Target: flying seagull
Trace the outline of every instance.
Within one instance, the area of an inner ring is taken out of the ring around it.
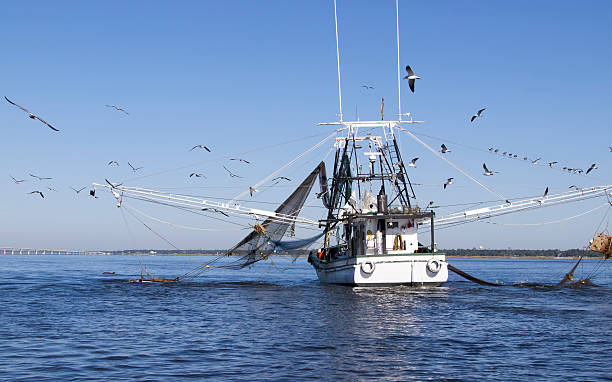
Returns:
[[[528,160],[528,157],[523,157],[523,160],[526,161]]]
[[[503,152],[502,154],[504,157],[507,153],[508,152]]]
[[[224,216],[228,217],[230,216],[226,213],[224,211],[213,208],[202,208],[202,211],[210,211],[223,214]]]
[[[274,178],[270,181],[278,180],[281,181],[279,180],[284,180],[291,181],[291,179],[287,177],[281,176]]]
[[[598,168],[594,162],[587,170],[586,173],[587,174],[591,171]]]
[[[552,161],[554,162],[550,162],[548,163],[549,167],[553,168],[551,167],[555,166],[553,165],[559,162],[556,161]]]
[[[46,125],[50,128],[55,131],[60,131],[41,118],[32,113],[26,109],[18,105],[10,100],[5,96],[4,98],[11,104],[15,106],[29,114],[29,118],[33,119],[37,119]]]
[[[83,187],[79,189],[78,190],[72,187],[69,187],[78,194],[83,190],[87,187]]]
[[[408,79],[410,89],[414,94],[414,89],[415,81],[416,79],[420,79],[421,77],[416,75],[410,67],[411,66],[406,66],[406,72],[408,73],[404,78],[404,79]]]
[[[108,163],[109,166],[115,164],[113,165],[119,166],[119,163],[117,161],[113,160],[112,160],[109,162]]]
[[[42,192],[37,190],[33,191],[28,193],[30,194],[34,194],[36,193],[40,195],[42,199],[43,198],[44,200],[44,196]]]
[[[360,86],[366,89],[366,90],[370,89],[374,89],[374,88],[373,86],[365,85]]]
[[[21,183],[26,181],[24,180],[18,180],[11,175],[10,176],[12,179],[16,184],[20,184]]]
[[[483,163],[483,168],[485,172],[484,173],[485,176],[491,176],[499,172],[495,172],[491,171],[487,168],[485,163]]]
[[[250,186],[249,189],[250,195],[252,198],[253,194],[254,193],[258,191],[259,190],[257,190],[253,187]]]
[[[441,147],[441,151],[443,154],[449,152],[451,152],[451,150],[447,149],[447,148],[444,143],[443,145],[442,143]]]
[[[113,189],[122,185],[122,183],[116,184],[111,183],[109,180],[105,178],[106,183],[108,183]],[[93,194],[92,196],[94,196]],[[91,195],[91,192],[90,193]]]
[[[534,164],[537,164],[538,162],[541,158],[538,158],[534,160],[530,163]]]
[[[488,151],[492,151],[495,149],[493,148],[489,148]]]
[[[452,178],[448,178],[446,182],[444,183],[443,187],[445,190],[447,186],[451,184],[452,184],[452,182],[454,178],[450,177]]]
[[[609,146],[609,149],[611,153],[612,151],[612,146]]]
[[[30,176],[38,179],[39,180],[50,180],[53,178],[49,177],[41,177],[33,174],[29,174]]]
[[[415,159],[414,157],[408,165],[408,167],[411,167],[416,168],[416,162],[419,158],[417,156]]]
[[[120,111],[126,114],[127,115],[129,115],[129,113],[125,110],[122,108],[115,105],[107,105],[109,104],[105,105],[107,107],[117,109],[115,110]]]
[[[472,122],[478,117],[482,117],[482,112],[487,109],[485,108],[478,110],[476,114],[471,117],[471,122]]]
[[[95,198],[99,198],[95,195],[95,189],[92,189],[89,191],[89,195]]]
[[[230,158],[230,160],[235,161],[243,162],[249,164],[250,164],[250,162],[244,159],[240,158]]]
[[[48,189],[48,190],[56,192],[60,192],[58,190],[51,187],[47,187]]]
[[[497,153],[499,152],[499,149],[495,149],[494,152]]]
[[[207,147],[203,145],[197,145],[193,147],[189,150],[191,151],[197,148],[205,149],[206,151],[211,152],[211,150]]]
[[[192,173],[188,176],[190,177],[194,177],[193,176],[200,178],[198,177],[202,177],[206,179],[207,178],[204,174],[200,173]]]
[[[244,178],[233,173],[223,165],[223,168],[229,173],[230,177],[242,178]]]
[[[136,168],[128,162],[128,164],[132,169],[134,173],[139,170],[143,168],[144,167],[138,167]]]

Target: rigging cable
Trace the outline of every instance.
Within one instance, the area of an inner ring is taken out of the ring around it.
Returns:
[[[129,208],[127,205],[128,209],[127,212],[131,215],[148,229],[157,236],[173,247],[178,250],[181,250],[171,242],[159,234],[130,211]]]

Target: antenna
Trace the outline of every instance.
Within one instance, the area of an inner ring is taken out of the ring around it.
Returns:
[[[338,23],[337,19],[336,0],[334,0],[334,6],[335,26],[336,40],[337,60],[338,80],[339,102],[339,114],[340,122],[344,121],[343,120],[342,107],[341,86],[340,65],[339,53],[338,34]]]
[[[400,61],[400,54],[399,31],[399,11],[398,0],[396,0],[396,22],[397,44],[397,57],[398,79],[398,118],[400,122],[402,115],[401,108],[401,75],[400,70],[401,72]]]

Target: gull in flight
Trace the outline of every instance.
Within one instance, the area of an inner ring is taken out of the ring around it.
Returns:
[[[415,159],[414,157],[408,165],[408,167],[411,167],[416,168],[416,162],[419,158],[417,156]]]
[[[190,150],[191,151],[197,148],[205,149],[206,151],[211,152],[211,151],[207,146],[203,145],[195,145],[197,146],[193,146]]]
[[[411,66],[406,66],[406,68],[405,69],[408,74],[405,76],[404,75],[404,79],[408,79],[410,89],[414,94],[414,87],[416,78],[417,79],[421,79],[421,77],[416,75],[410,67]]]
[[[122,183],[116,184],[111,183],[108,179],[105,178],[105,180],[113,189],[122,185]],[[94,196],[93,193],[92,196]],[[91,195],[91,192],[90,193]],[[95,195],[95,192],[94,193]]]
[[[538,158],[534,160],[530,163],[534,164],[537,164],[538,162],[541,158]]]
[[[502,154],[504,157],[507,153],[508,152],[503,152]]]
[[[41,177],[33,174],[29,174],[30,176],[38,179],[39,180],[50,180],[53,178],[49,177]]]
[[[554,162],[550,162],[548,163],[549,167],[553,168],[551,167],[555,166],[553,165],[559,162],[556,161],[552,161]]]
[[[108,163],[109,166],[115,164],[113,165],[119,166],[119,163],[117,161],[113,160],[112,160],[109,162]]]
[[[360,86],[366,89],[366,90],[370,89],[374,89],[374,88],[373,86],[365,85]]]
[[[230,216],[226,213],[224,211],[213,208],[202,208],[202,211],[210,211],[223,214],[224,216],[228,217]]]
[[[105,105],[107,107],[117,109],[115,110],[120,111],[126,114],[127,115],[129,115],[129,113],[125,110],[122,108],[115,105],[107,105],[109,104]]]
[[[243,178],[243,177],[237,175],[232,172],[223,165],[223,168],[229,173],[230,177]]]
[[[478,110],[476,114],[471,117],[471,122],[472,122],[478,117],[482,117],[482,112],[487,109],[485,108]]]
[[[136,167],[136,168],[128,162],[128,164],[132,169],[134,173],[143,168],[144,167]]]
[[[254,195],[252,194],[258,191],[258,190],[253,187],[249,187],[250,196],[252,197]]]
[[[443,187],[445,190],[448,185],[452,184],[454,178],[450,177],[452,178],[448,178],[446,182],[444,183]]]
[[[611,153],[612,151],[612,146],[609,146],[609,149]]]
[[[494,152],[497,153],[499,152],[499,149],[495,149]]]
[[[291,181],[291,179],[287,177],[281,176],[278,177],[274,178],[270,181],[280,180],[278,181],[283,180]]]
[[[235,161],[243,162],[249,164],[250,164],[250,162],[244,159],[240,158],[230,158],[230,160]]]
[[[526,161],[528,160],[528,157],[523,157],[523,160]]]
[[[586,173],[587,174],[591,171],[598,168],[594,162],[587,170]]]
[[[48,126],[50,128],[55,131],[60,131],[54,127],[44,120],[26,109],[18,105],[10,100],[5,96],[4,98],[11,104],[15,106],[29,114],[29,118],[33,119],[37,119],[41,122]]]
[[[19,184],[23,182],[25,182],[25,178],[24,180],[18,180],[11,175],[10,176],[15,183],[15,184]]]
[[[200,178],[198,177],[202,177],[206,179],[208,178],[203,174],[201,173],[192,173],[188,176],[190,177],[194,177],[193,176]]]
[[[491,171],[487,168],[485,163],[483,163],[483,168],[485,172],[484,173],[485,176],[491,176],[497,173],[499,172],[497,172]]]
[[[87,187],[83,187],[79,189],[78,190],[72,187],[69,187],[78,194],[83,190]]]
[[[60,192],[59,191],[51,187],[47,187],[48,189],[48,190],[56,192]]]
[[[493,151],[494,148],[489,148],[488,151]]]
[[[42,199],[43,198],[44,200],[44,196],[42,192],[37,190],[33,191],[28,193],[30,194],[34,194],[36,193],[40,195]]]
[[[95,195],[95,189],[92,189],[89,191],[89,195],[95,198],[99,198]]]
[[[441,147],[441,151],[443,154],[449,152],[451,152],[451,150],[447,149],[447,148],[444,143],[443,145],[442,143]]]

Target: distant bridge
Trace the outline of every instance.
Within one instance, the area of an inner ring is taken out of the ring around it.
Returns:
[[[109,252],[97,251],[68,250],[48,249],[21,248],[6,247],[0,247],[0,254],[5,255],[102,255],[109,254]]]

